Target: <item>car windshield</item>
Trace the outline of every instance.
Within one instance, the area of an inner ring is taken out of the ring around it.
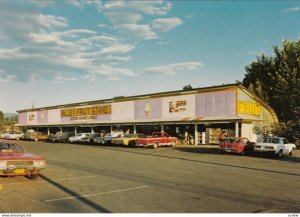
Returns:
[[[82,133],[78,133],[80,134],[76,134],[76,136],[82,136]]]
[[[0,152],[24,152],[24,149],[20,146],[16,144],[10,143],[0,143]]]
[[[278,138],[268,138],[264,140],[264,143],[272,143],[277,144],[281,143],[281,140]]]
[[[231,138],[232,139],[225,139],[225,142],[231,143],[235,142],[235,139]]]

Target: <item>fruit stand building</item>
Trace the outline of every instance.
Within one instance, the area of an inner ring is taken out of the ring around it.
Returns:
[[[18,111],[18,126],[25,131],[29,129],[50,133],[54,133],[58,131],[67,132],[73,131],[77,132],[93,132],[97,133],[101,131],[109,132],[116,130],[130,131],[132,133],[140,133],[149,134],[155,131],[164,131],[174,136],[187,132],[193,136],[195,144],[213,143],[217,143],[220,132],[226,130],[230,136],[242,136],[254,140],[258,129],[268,126],[278,121],[277,116],[272,108],[239,83],[226,85],[175,91],[125,97],[125,96],[93,101],[28,109]]]

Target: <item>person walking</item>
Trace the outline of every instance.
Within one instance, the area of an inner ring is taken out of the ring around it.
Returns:
[[[185,131],[184,136],[184,143],[185,145],[189,145],[189,135],[187,131]]]

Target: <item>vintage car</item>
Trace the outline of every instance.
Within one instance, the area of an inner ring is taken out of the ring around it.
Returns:
[[[255,152],[264,153],[269,153],[276,156],[280,158],[283,155],[290,155],[290,157],[293,153],[294,149],[296,149],[296,145],[288,142],[285,138],[281,137],[268,137],[270,138],[266,138],[262,143],[257,143],[254,148]]]
[[[32,154],[25,151],[20,145],[8,140],[0,139],[0,176],[26,176],[32,179],[37,179],[38,175],[42,169],[46,168],[46,160],[42,157],[36,156]]]
[[[159,146],[172,146],[172,147],[176,145],[178,139],[176,137],[172,137],[167,134],[168,133],[162,132],[155,132],[151,135],[153,136],[146,136],[142,138],[137,138],[135,144],[137,146],[142,146],[147,147],[149,146],[155,149],[156,148]]]
[[[58,132],[54,134],[51,134],[49,138],[49,142],[57,142],[57,138],[62,134],[62,132]]]
[[[95,133],[91,133],[86,136],[78,140],[78,142],[83,143],[94,143],[94,138],[99,135]]]
[[[50,136],[49,141],[52,142],[67,142],[69,141],[69,137],[71,137],[75,135],[75,133],[73,132],[59,132],[54,135]]]
[[[28,139],[30,140],[39,141],[39,140],[41,141],[45,141],[49,139],[50,137],[49,135],[43,132],[34,132],[36,133],[32,133],[28,135]]]
[[[74,136],[69,137],[68,141],[71,143],[79,142],[80,140],[81,139],[87,137],[91,135],[91,133],[78,133]]]
[[[112,144],[123,145],[132,147],[135,146],[135,142],[137,138],[139,138],[143,136],[143,134],[124,134],[124,136],[123,137],[113,138],[111,142]]]
[[[23,135],[23,134],[22,132],[18,132],[13,131],[6,133],[3,138],[5,139],[16,140],[20,140]]]
[[[0,139],[4,139],[5,135],[9,134],[15,131],[5,131],[0,134]]]
[[[116,138],[122,137],[125,135],[121,132],[112,132],[114,133],[110,133],[106,134],[104,137],[95,137],[94,139],[94,143],[103,144],[110,144],[113,139]]]
[[[250,142],[247,138],[241,137],[227,137],[219,144],[219,148],[224,154],[224,152],[237,153],[241,155],[254,153],[253,152],[255,143],[254,142]]]

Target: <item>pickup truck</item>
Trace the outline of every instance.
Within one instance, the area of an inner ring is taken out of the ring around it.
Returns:
[[[172,137],[167,134],[168,133],[162,132],[155,132],[151,135],[153,136],[148,136],[141,138],[137,138],[135,142],[135,146],[140,146],[147,147],[149,146],[155,149],[156,148],[159,146],[172,146],[172,147],[176,145],[177,139],[176,137]]]

